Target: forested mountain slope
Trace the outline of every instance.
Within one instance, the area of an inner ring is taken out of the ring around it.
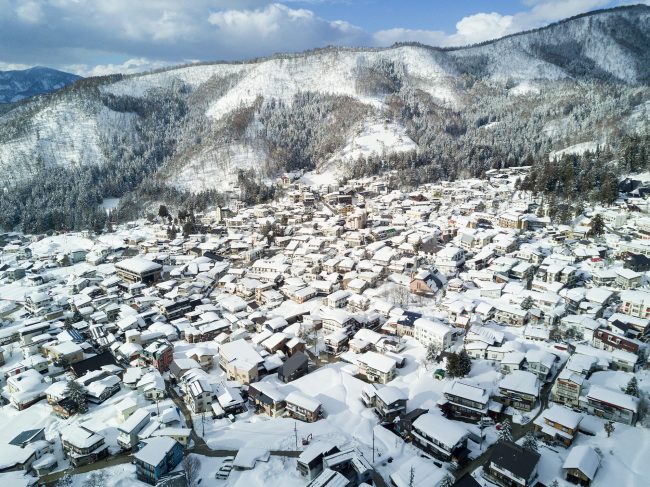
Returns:
[[[399,167],[403,185],[464,175],[481,175],[489,168],[526,163],[575,144],[606,145],[615,150],[626,135],[647,130],[650,90],[650,7],[634,6],[589,13],[536,30],[473,46],[449,49],[409,44],[383,49],[325,49],[245,62],[192,65],[138,75],[82,79],[58,92],[0,109],[0,180],[5,185],[0,200],[0,226],[11,227],[22,223],[24,229],[74,228],[101,223],[103,216],[96,208],[102,197],[117,196],[129,203],[123,214],[135,214],[144,200],[166,197],[182,200],[184,191],[193,192],[192,202],[201,204],[218,199],[222,193],[243,182],[262,183],[289,169],[315,170],[345,178]]]

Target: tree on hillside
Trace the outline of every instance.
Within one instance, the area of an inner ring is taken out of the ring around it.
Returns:
[[[169,213],[168,209],[166,205],[160,205],[159,208],[158,212],[158,216],[162,218],[163,219],[167,219],[165,218],[169,217]]]
[[[605,228],[604,220],[600,214],[596,214],[591,220],[590,231],[589,230],[590,235],[595,237],[603,235]]]

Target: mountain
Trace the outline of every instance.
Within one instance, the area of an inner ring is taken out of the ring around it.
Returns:
[[[630,6],[588,13],[531,31],[472,46],[442,49],[418,44],[402,44],[380,49],[328,48],[237,63],[208,63],[183,66],[149,73],[83,79],[55,93],[7,107],[0,117],[0,179],[6,186],[0,197],[0,226],[11,227],[21,223],[25,229],[78,228],[98,219],[97,203],[107,196],[121,197],[120,215],[136,216],[161,200],[175,199],[180,204],[203,204],[233,190],[258,197],[266,193],[259,189],[285,170],[309,170],[306,180],[317,183],[397,168],[404,184],[469,175],[481,176],[489,168],[521,164],[570,147],[617,146],[625,135],[647,129],[650,109],[650,6]]]
[[[80,78],[80,76],[44,67],[39,66],[23,70],[0,71],[0,103],[13,103],[35,95],[52,92],[60,89],[72,83]]]

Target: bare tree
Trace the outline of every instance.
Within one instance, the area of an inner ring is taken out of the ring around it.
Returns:
[[[199,459],[196,456],[187,454],[184,458],[182,464],[185,472],[185,476],[188,487],[194,487],[197,483],[199,477],[201,464]]]
[[[86,479],[82,485],[82,487],[104,487],[107,485],[108,475],[105,471],[101,470],[97,472],[94,472]]]

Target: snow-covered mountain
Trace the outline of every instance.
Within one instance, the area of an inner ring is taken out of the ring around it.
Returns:
[[[238,169],[245,169],[267,179],[285,170],[304,169],[320,173],[341,175],[387,167],[377,159],[390,159],[389,167],[426,167],[426,177],[453,177],[465,173],[479,174],[494,165],[520,162],[530,154],[538,155],[582,143],[614,143],[626,132],[645,127],[650,78],[650,6],[631,6],[584,14],[546,27],[473,46],[445,49],[409,43],[382,49],[329,48],[238,63],[205,63],[128,76],[119,75],[81,80],[69,89],[26,102],[0,115],[0,179],[8,187],[23,186],[53,167],[84,172],[97,196],[118,196],[135,189],[141,181],[197,192],[209,189],[228,190],[238,183]]]
[[[80,76],[73,74],[64,72],[49,68],[37,66],[32,68],[22,70],[0,71],[0,103],[9,103],[16,102],[35,95],[52,92],[60,89],[76,81]]]

